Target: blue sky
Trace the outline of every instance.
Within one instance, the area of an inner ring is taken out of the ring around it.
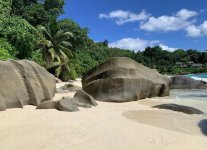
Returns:
[[[147,46],[152,46],[159,45],[165,49],[171,51],[177,48],[205,50],[207,49],[207,1],[205,0],[135,0],[66,0],[65,13],[61,18],[69,18],[79,23],[81,27],[86,27],[90,29],[90,33],[89,36],[95,41],[102,41],[106,39],[110,42],[110,47],[117,47],[135,50],[143,50]]]

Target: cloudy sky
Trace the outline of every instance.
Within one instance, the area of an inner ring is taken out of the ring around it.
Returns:
[[[160,45],[164,49],[172,51],[178,48],[187,49],[207,50],[207,0],[134,0],[66,0],[65,13],[61,18],[70,18],[78,22],[83,27],[87,27],[91,30],[89,36],[95,41],[104,41],[106,38],[109,42],[111,47],[116,47],[134,50],[144,50],[148,46]]]

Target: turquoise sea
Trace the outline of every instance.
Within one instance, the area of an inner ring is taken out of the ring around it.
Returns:
[[[202,73],[204,74],[192,74],[186,75],[186,76],[197,79],[206,80],[207,80],[207,73]]]

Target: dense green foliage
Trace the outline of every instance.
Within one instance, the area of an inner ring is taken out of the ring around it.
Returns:
[[[71,79],[75,79],[79,76],[81,76],[89,70],[111,57],[123,56],[124,57],[129,57],[140,63],[151,68],[155,68],[162,73],[172,74],[191,73],[207,72],[207,52],[203,51],[203,52],[195,50],[183,50],[181,49],[171,52],[164,50],[158,46],[154,47],[148,47],[143,51],[137,51],[125,50],[117,48],[109,48],[107,39],[102,42],[95,42],[87,36],[89,32],[88,28],[83,28],[79,26],[79,24],[69,19],[65,19],[59,20],[59,16],[64,12],[64,0],[0,0],[0,60],[15,59],[29,59],[35,61],[46,68],[52,73],[64,81]]]
[[[4,39],[2,38],[0,38],[0,60],[6,60],[15,58],[11,55],[14,54],[15,50],[15,48]]]
[[[18,18],[19,17],[12,17],[10,18],[1,18],[0,23],[0,37],[7,39],[9,43],[11,43],[16,49],[16,57],[20,59],[26,58],[30,58],[33,51],[37,43],[38,37],[38,35],[35,28],[29,24],[26,20]]]
[[[11,6],[11,2],[13,1],[9,0],[0,0],[0,17],[9,17],[10,16]]]
[[[0,38],[0,48],[5,50],[9,52],[8,53],[13,57],[11,58],[15,58],[16,52],[17,51],[15,47],[10,44],[6,39],[2,38]]]
[[[0,48],[0,60],[7,60],[12,58],[12,57],[7,50]]]
[[[64,0],[45,0],[44,6],[46,11],[48,11],[51,15],[52,16],[57,17],[64,12],[63,8],[64,4]]]
[[[64,0],[12,0],[12,4],[11,6],[12,10],[11,12],[11,16],[17,16],[21,17],[26,20],[32,25],[34,26],[41,25],[45,25],[52,19],[56,18],[61,14],[63,13]]]
[[[36,26],[41,24],[45,24],[43,25],[47,24],[47,23],[50,19],[51,16],[50,15],[48,11],[45,11],[45,9],[43,5],[38,3],[36,4],[35,4],[27,6],[24,8],[24,12],[21,14],[22,18],[23,18],[28,21],[31,25]]]
[[[90,40],[88,36],[88,29],[86,28],[81,28],[78,24],[73,21],[69,19],[64,19],[59,22],[59,29],[62,30],[69,31],[73,34],[73,38],[70,39],[71,45],[73,46],[73,50],[78,50],[82,48],[86,48],[88,46],[87,41],[89,41]]]

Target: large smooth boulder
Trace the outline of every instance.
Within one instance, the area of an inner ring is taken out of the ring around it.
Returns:
[[[38,105],[42,102],[47,101],[52,99],[55,93],[56,87],[56,82],[54,76],[48,72],[47,71],[46,69],[40,66],[36,63],[32,61],[24,60],[17,61],[11,60],[7,61],[0,61],[0,111],[6,110],[8,108],[21,108],[25,105],[33,105],[37,106]]]
[[[172,79],[171,88],[172,89],[207,89],[207,84],[206,86],[205,82],[197,80],[194,79],[189,77],[183,76],[175,76],[170,79]]]
[[[85,91],[95,98],[96,100],[110,102],[126,102],[133,101],[150,97],[161,96],[166,96],[170,94],[170,84],[171,80],[169,77],[159,74],[155,69],[151,69],[142,65],[131,59],[126,57],[115,57],[110,59],[98,66],[91,70],[83,76],[82,80],[83,90]]]

